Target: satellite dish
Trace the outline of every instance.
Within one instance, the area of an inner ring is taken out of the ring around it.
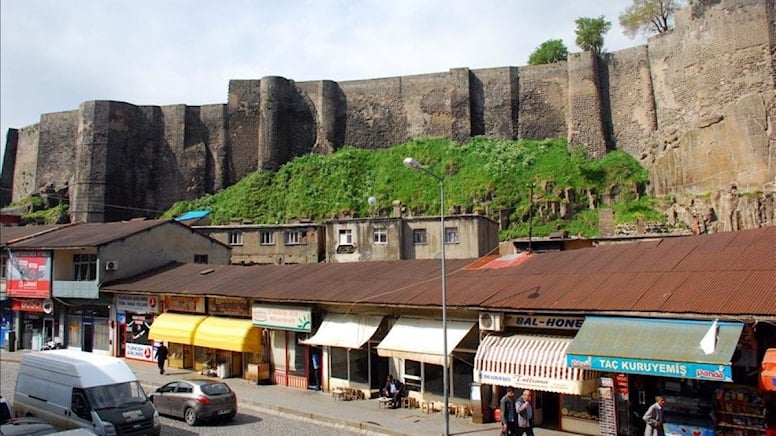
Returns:
[[[374,196],[370,196],[368,199],[368,203],[370,206],[374,206],[376,203],[376,198]]]

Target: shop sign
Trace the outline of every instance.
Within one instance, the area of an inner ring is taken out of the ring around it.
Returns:
[[[205,313],[205,300],[203,297],[193,296],[172,296],[166,295],[164,298],[166,311],[177,311],[193,313]]]
[[[505,325],[511,327],[538,328],[568,330],[580,330],[584,321],[584,317],[560,316],[539,316],[517,315],[505,315]]]
[[[733,382],[731,365],[725,365],[705,363],[678,362],[625,358],[567,354],[567,365],[574,368],[587,369],[608,372],[618,372],[658,376],[693,379]]]
[[[153,347],[149,345],[145,345],[133,343],[125,343],[125,357],[138,360],[153,362],[154,361],[153,354]]]
[[[6,290],[8,297],[22,297],[45,298],[49,297],[51,290],[51,253],[47,251],[25,251],[17,252],[9,251],[8,272],[8,277],[6,285]]]
[[[211,314],[225,315],[248,316],[251,314],[248,304],[245,299],[239,298],[217,297],[208,297],[208,313]]]
[[[46,299],[33,298],[16,298],[11,300],[11,308],[13,311],[22,312],[45,313],[44,304],[46,301]]]
[[[120,294],[116,296],[116,310],[137,313],[159,313],[158,300],[156,296],[141,295],[124,295]]]
[[[520,388],[562,393],[574,395],[582,395],[586,389],[582,381],[551,378],[535,376],[485,371],[475,371],[474,382],[478,383],[505,386],[512,386]]]
[[[252,308],[252,321],[255,326],[267,328],[303,332],[311,332],[311,309],[281,306],[272,306],[254,305]]]

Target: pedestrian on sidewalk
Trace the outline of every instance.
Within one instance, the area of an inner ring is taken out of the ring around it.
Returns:
[[[533,397],[532,391],[528,390],[524,390],[521,396],[516,401],[516,408],[518,416],[517,419],[517,430],[516,435],[521,436],[524,434],[528,436],[534,436],[533,427],[533,412],[534,412],[532,399]]]
[[[164,369],[165,365],[168,355],[168,349],[165,345],[163,340],[158,347],[156,351],[156,355],[155,356],[157,360],[158,366],[161,374],[163,375],[165,371]]]
[[[508,436],[506,435],[512,436],[516,434],[517,428],[517,414],[515,402],[514,387],[507,387],[505,395],[500,399],[500,421],[502,430],[500,435]]]

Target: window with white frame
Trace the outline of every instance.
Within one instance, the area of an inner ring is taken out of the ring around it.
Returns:
[[[97,262],[97,254],[73,254],[73,267],[74,281],[91,281],[96,280]]]
[[[285,244],[288,245],[297,245],[301,244],[302,236],[302,232],[300,231],[286,231],[285,233],[284,231],[285,237]]]
[[[373,242],[376,244],[387,244],[387,229],[385,228],[379,227],[374,229],[373,238]]]
[[[273,231],[260,231],[260,245],[275,245],[275,232]]]
[[[408,390],[426,394],[443,395],[444,391],[443,376],[443,366],[435,364],[421,362],[407,359],[404,363],[403,377],[405,385]],[[451,373],[451,383],[450,397],[467,398],[470,394],[470,387],[473,380],[473,372],[474,352],[459,352],[454,352],[450,369]]]
[[[243,245],[243,233],[240,231],[233,231],[229,232],[229,245],[235,246],[239,246]]]
[[[340,229],[339,232],[339,245],[353,245],[353,234],[351,229]]]
[[[458,228],[456,227],[446,227],[445,230],[445,243],[448,244],[456,244],[460,242],[459,239],[459,235]]]
[[[423,229],[414,229],[413,232],[413,240],[414,244],[418,245],[422,244],[426,244],[428,243],[427,236],[427,231],[424,227]]]

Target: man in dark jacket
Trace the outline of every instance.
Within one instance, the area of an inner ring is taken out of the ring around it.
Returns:
[[[515,395],[513,387],[507,387],[506,394],[500,399],[500,420],[502,431],[502,435],[515,435],[517,428],[517,416],[515,404]]]
[[[158,365],[160,372],[160,374],[164,374],[164,368],[168,355],[168,349],[162,341],[156,351],[156,357]]]
[[[398,380],[394,379],[392,375],[388,374],[385,386],[383,390],[383,395],[388,398],[392,398],[392,408],[398,408],[401,404],[402,390],[402,384]]]

